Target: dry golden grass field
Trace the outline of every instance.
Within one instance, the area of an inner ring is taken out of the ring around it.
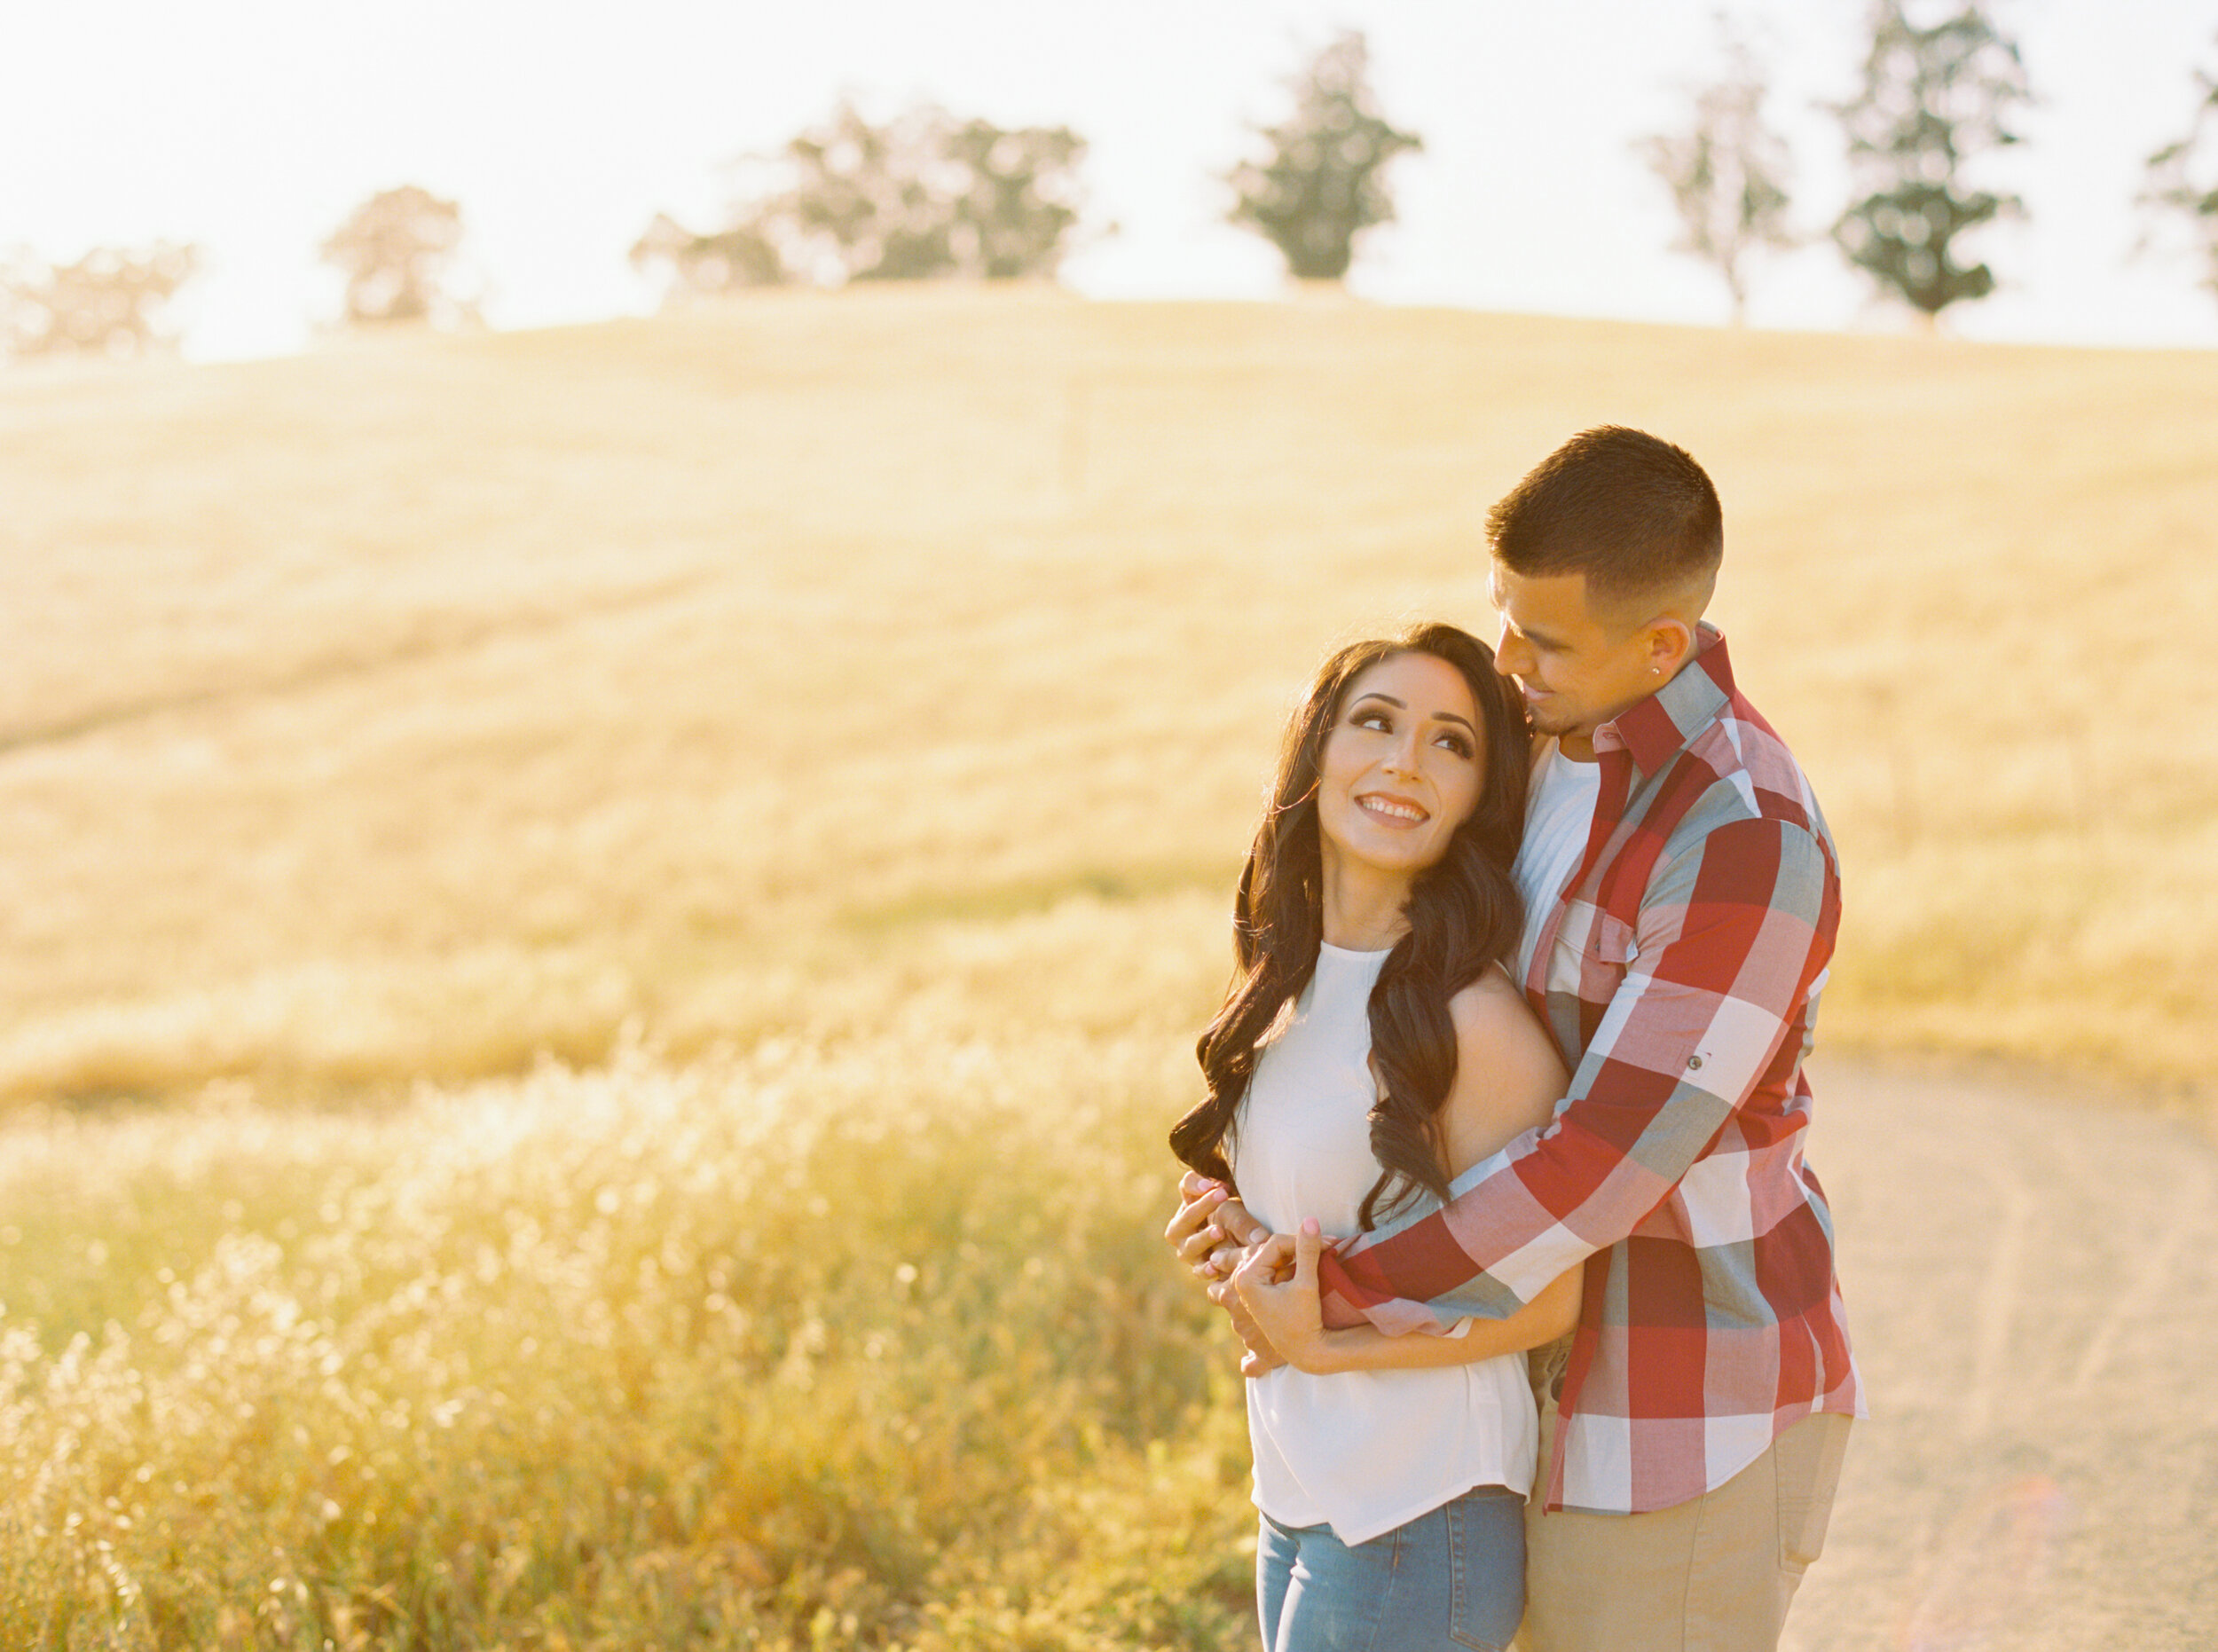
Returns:
[[[176,1093],[220,1074],[276,1090],[512,1072],[540,1050],[594,1058],[635,1016],[676,1054],[840,1016],[836,984],[937,924],[1049,910],[1071,895],[1160,904],[1182,940],[1214,921],[1286,697],[1332,641],[1418,614],[1489,627],[1477,526],[1485,506],[1564,434],[1607,420],[1657,429],[1705,460],[1728,502],[1728,568],[1718,608],[1746,683],[1813,773],[1847,861],[1848,931],[1823,1027],[1829,1045],[2008,1056],[2193,1084],[2218,1052],[2218,367],[2206,354],[2126,354],[1607,326],[1333,305],[1131,307],[1031,295],[908,294],[777,298],[672,319],[475,340],[420,339],[274,364],[15,380],[0,388],[0,1090],[21,1097]]]
[[[47,1647],[1217,1646],[1245,1633],[1245,1442],[1218,1334],[1159,1253],[1168,1168],[1160,1132],[1192,1091],[1191,1038],[1223,977],[1227,898],[1285,706],[1328,645],[1424,615],[1490,629],[1478,528],[1486,506],[1566,434],[1606,421],[1656,429],[1705,461],[1727,506],[1722,623],[1743,685],[1804,759],[1842,846],[1848,916],[1820,1032],[1827,1053],[2007,1062],[2183,1111],[2207,1109],[2218,1012],[2218,362],[2206,354],[2101,352],[1548,321],[1322,303],[1120,307],[1025,291],[772,296],[650,320],[526,334],[381,339],[293,361],[0,377],[0,1645]]]

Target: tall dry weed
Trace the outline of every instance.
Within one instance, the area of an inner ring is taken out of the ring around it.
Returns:
[[[403,1111],[328,1123],[334,1150],[316,1211],[279,1240],[241,1209],[201,1234],[205,1255],[122,1318],[73,1333],[0,1319],[0,1459],[17,1493],[0,1546],[0,1630],[10,1646],[979,1645],[1215,1644],[1244,1609],[1244,1456],[1225,1349],[1156,1240],[1169,1192],[1160,1125],[1186,1082],[1183,1054],[1157,1036],[1035,1030],[995,1041],[906,1031],[817,1044],[772,1039],[746,1054],[675,1069],[636,1050],[594,1073],[547,1066],[523,1080],[421,1094]],[[247,1120],[236,1113],[118,1123],[106,1161],[75,1176],[153,1184],[171,1155],[202,1153]],[[22,1203],[71,1201],[67,1177],[14,1191]],[[15,1247],[6,1278],[37,1267]]]

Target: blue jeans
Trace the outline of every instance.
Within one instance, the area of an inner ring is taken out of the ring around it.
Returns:
[[[1502,1486],[1481,1486],[1373,1539],[1350,1546],[1335,1537],[1328,1524],[1289,1529],[1264,1515],[1260,1523],[1257,1585],[1263,1652],[1416,1652],[1433,1648],[1497,1652],[1509,1644],[1523,1613],[1525,1499]]]

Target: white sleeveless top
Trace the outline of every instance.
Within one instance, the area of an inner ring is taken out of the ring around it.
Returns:
[[[1501,1484],[1524,1494],[1531,1486],[1538,1432],[1524,1357],[1518,1354],[1443,1368],[1309,1374],[1284,1366],[1247,1384],[1256,1506],[1283,1526],[1330,1524],[1342,1542],[1360,1544],[1483,1484]],[[1316,1217],[1327,1236],[1355,1234],[1359,1206],[1380,1171],[1370,1151],[1367,1116],[1377,1092],[1369,1067],[1368,999],[1388,954],[1349,951],[1326,945],[1286,1027],[1260,1058],[1228,1145],[1243,1200],[1275,1232],[1294,1232],[1304,1217]]]

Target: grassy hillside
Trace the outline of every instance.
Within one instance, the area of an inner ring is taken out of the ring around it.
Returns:
[[[1806,760],[1844,846],[1848,930],[1821,1030],[1829,1047],[1999,1054],[2184,1085],[2213,1067],[2218,939],[2183,913],[2218,910],[2218,783],[2208,720],[2218,670],[2191,618],[2218,611],[2218,370],[2208,358],[1640,327],[1325,305],[1110,307],[1042,295],[904,294],[774,297],[682,317],[526,335],[390,341],[295,361],[0,381],[0,1090],[20,1097],[183,1091],[220,1075],[282,1091],[514,1072],[540,1050],[592,1058],[633,1019],[679,1053],[856,1014],[838,987],[924,922],[1046,909],[1073,891],[1162,907],[1162,945],[1208,948],[1283,703],[1331,641],[1419,613],[1487,626],[1477,531],[1483,507],[1566,433],[1607,420],[1679,439],[1714,471],[1728,505],[1728,567],[1719,606],[1745,684]]]
[[[1997,1054],[2116,1076],[2150,1095],[2202,1079],[2214,1055],[2212,649],[2218,419],[2210,359],[1649,329],[1324,305],[1143,308],[930,291],[772,299],[647,323],[470,340],[392,339],[298,362],[0,378],[0,1644],[47,1648],[879,1647],[928,1652],[1223,1647],[1250,1634],[1246,1451],[1227,1338],[1160,1251],[1171,1183],[1161,1132],[1192,1094],[1192,1036],[1223,974],[1227,893],[1283,709],[1329,643],[1420,614],[1486,625],[1477,531],[1486,504],[1569,431],[1617,420],[1671,434],[1711,466],[1728,500],[1727,626],[1743,682],[1806,759],[1847,861],[1849,922],[1821,1030],[1829,1047]],[[1875,1639],[1907,1609],[1868,1602]]]

